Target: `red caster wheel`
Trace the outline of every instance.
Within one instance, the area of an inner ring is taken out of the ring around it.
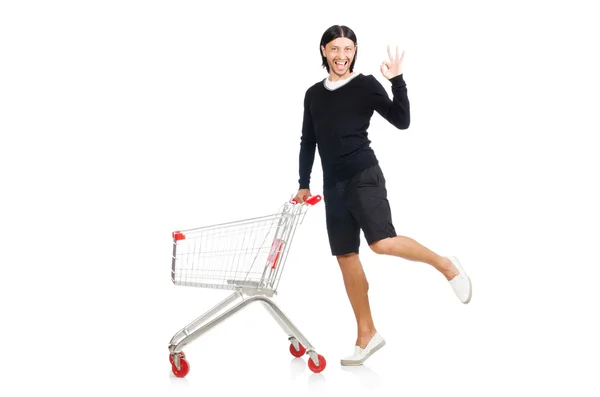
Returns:
[[[319,366],[316,365],[311,358],[308,361],[308,366],[311,371],[315,373],[319,373],[321,372],[325,369],[326,365],[326,361],[324,357],[322,355],[318,354]]]
[[[174,364],[173,357],[173,355],[171,354],[169,354],[169,359],[171,364]],[[184,352],[179,352],[181,358],[185,358],[185,356]]]
[[[299,350],[296,350],[293,344],[291,342],[289,349],[291,354],[295,357],[302,357],[306,351],[306,349],[302,344],[298,342],[299,346]]]
[[[172,363],[172,371],[176,377],[181,378],[185,377],[188,374],[189,370],[189,365],[186,359],[181,357],[180,362],[181,369],[177,369],[177,368],[174,363],[173,365]]]

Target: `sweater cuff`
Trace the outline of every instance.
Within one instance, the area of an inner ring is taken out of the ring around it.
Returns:
[[[403,74],[398,75],[388,80],[391,82],[393,88],[394,87],[405,87],[406,85],[406,83],[403,77]]]

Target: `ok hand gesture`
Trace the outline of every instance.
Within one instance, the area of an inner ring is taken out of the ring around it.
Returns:
[[[402,64],[404,56],[404,50],[400,56],[398,46],[396,46],[396,52],[394,57],[388,44],[387,50],[390,61],[383,61],[380,68],[383,75],[385,77],[388,79],[395,77],[403,73]]]

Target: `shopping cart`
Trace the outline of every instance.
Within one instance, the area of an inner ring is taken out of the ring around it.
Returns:
[[[309,355],[308,368],[317,374],[325,369],[326,361],[324,357],[316,352],[314,347],[274,302],[271,298],[277,293],[277,289],[297,226],[301,223],[309,207],[321,201],[321,196],[317,195],[307,199],[303,204],[299,204],[294,200],[284,203],[276,214],[238,221],[173,232],[173,250],[171,278],[174,285],[227,290],[234,290],[228,297],[175,334],[170,342],[169,348],[172,371],[176,377],[186,377],[190,367],[182,348],[252,302],[260,302],[288,336],[290,353],[296,357],[302,357],[305,353]]]

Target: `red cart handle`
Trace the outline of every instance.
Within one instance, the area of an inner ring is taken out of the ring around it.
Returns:
[[[304,203],[308,204],[309,205],[314,205],[321,201],[322,197],[320,195],[316,195],[309,198],[305,199]],[[290,202],[293,204],[298,204],[298,202],[294,199],[293,198]]]

